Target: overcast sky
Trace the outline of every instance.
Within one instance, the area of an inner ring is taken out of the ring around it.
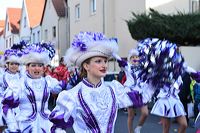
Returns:
[[[22,6],[22,0],[0,0],[0,20],[5,20],[6,12],[7,7],[12,7],[21,8]]]

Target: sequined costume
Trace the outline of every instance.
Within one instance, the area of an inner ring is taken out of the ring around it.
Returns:
[[[87,79],[83,79],[80,83],[70,90],[61,92],[58,97],[57,101],[56,106],[50,116],[50,119],[54,124],[52,128],[52,132],[54,132],[56,128],[62,128],[64,129],[73,126],[74,131],[77,133],[103,132],[109,133],[113,133],[118,109],[133,105],[134,106],[141,106],[143,103],[140,95],[135,91],[130,91],[130,89],[123,87],[118,81],[114,81],[107,85],[102,81],[101,81],[95,86],[88,81]]]
[[[50,128],[52,124],[48,119],[49,114],[50,112],[48,109],[48,101],[50,92],[57,93],[61,92],[61,88],[58,83],[59,83],[56,79],[52,78],[49,76],[43,77],[36,79],[31,78],[31,77],[28,73],[27,75],[22,77],[20,80],[20,82],[16,83],[14,87],[10,87],[6,89],[3,101],[2,100],[3,106],[3,113],[5,114],[9,132],[15,132],[19,130],[24,133],[30,133],[28,132],[39,133],[44,133],[44,132],[48,133],[50,132]],[[13,109],[17,107],[19,107],[20,112],[16,114],[16,117],[13,113]]]

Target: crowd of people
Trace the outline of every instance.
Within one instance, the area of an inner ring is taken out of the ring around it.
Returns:
[[[86,132],[105,133],[114,133],[114,128],[118,110],[124,108],[128,108],[128,118],[127,125],[129,133],[140,133],[142,128],[149,113],[147,105],[152,99],[152,97],[157,97],[151,113],[160,117],[163,128],[163,133],[169,133],[170,125],[170,119],[175,118],[179,125],[178,133],[186,133],[186,129],[188,125],[187,108],[187,104],[190,100],[195,101],[195,106],[200,105],[196,99],[198,91],[195,87],[196,84],[191,87],[191,81],[194,80],[198,83],[200,80],[200,73],[187,66],[180,52],[175,44],[165,40],[161,40],[153,38],[148,38],[138,42],[137,48],[130,50],[127,60],[122,59],[118,54],[118,44],[116,38],[108,38],[101,33],[81,32],[75,36],[71,46],[66,52],[65,56],[60,59],[58,67],[52,68],[50,64],[51,59],[55,56],[55,51],[51,43],[26,44],[22,43],[14,45],[11,49],[6,50],[4,55],[0,59],[0,102],[0,132],[11,133],[44,133],[65,132],[66,128],[73,127],[74,131],[78,133]],[[107,75],[108,61],[111,57],[115,58],[124,74],[123,83],[114,80],[108,84],[105,83],[103,78]],[[138,123],[135,129],[133,127],[133,121],[136,109],[140,109],[141,113]],[[200,128],[198,111],[196,111],[196,128]]]

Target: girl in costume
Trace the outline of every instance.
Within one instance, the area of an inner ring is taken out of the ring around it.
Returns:
[[[137,50],[138,49],[131,49],[129,52],[128,58],[128,62],[121,60],[123,59],[118,60],[119,65],[123,71],[124,71],[126,76],[126,80],[124,84],[124,86],[126,86],[132,89],[137,91],[141,94],[143,98],[144,106],[140,107],[141,113],[138,124],[134,131],[134,133],[140,133],[140,131],[148,115],[148,109],[147,104],[151,99],[152,96],[154,92],[154,90],[149,86],[145,83],[140,81],[139,78],[139,74],[142,68],[139,53]],[[127,120],[128,127],[128,131],[129,133],[133,133],[133,121],[135,114],[135,108],[132,106],[128,108],[128,122]]]
[[[108,85],[105,84],[103,78],[106,74],[108,65],[108,60],[112,55],[112,54],[117,52],[118,47],[115,39],[109,39],[105,37],[102,33],[80,32],[73,41],[72,46],[68,50],[65,57],[66,64],[70,65],[71,62],[76,66],[81,67],[81,76],[83,77],[82,81],[78,83],[75,87],[67,91],[62,91],[59,95],[57,101],[56,106],[53,110],[49,118],[54,124],[52,128],[52,133],[58,128],[64,129],[73,125],[73,128],[76,133],[97,132],[101,132],[114,133],[114,127],[117,115],[118,109],[130,106],[142,106],[143,104],[141,96],[137,91],[132,91],[128,88],[124,88],[118,81],[114,81]]]
[[[3,74],[0,75],[0,82],[1,86],[0,91],[1,89],[0,96],[0,102],[2,101],[5,90],[9,87],[15,88],[14,87],[20,80],[21,75],[19,71],[19,67],[21,63],[20,61],[21,55],[22,57],[22,52],[19,47],[15,47],[16,45],[14,44],[11,48],[6,50],[3,57],[3,61],[5,65],[5,69],[3,69],[2,69]],[[1,110],[0,114],[4,117],[1,118],[1,125],[6,125],[5,116],[3,114],[2,108],[2,104],[0,104]],[[15,108],[14,113],[15,114],[20,110],[17,108]],[[4,70],[4,73],[3,71]]]
[[[44,66],[48,64],[53,57],[55,52],[51,44],[43,43],[42,44],[38,43],[39,44],[31,44],[26,47],[23,51],[24,53],[22,59],[24,65],[25,63],[27,72],[23,77],[21,77],[20,81],[13,86],[9,87],[5,90],[4,98],[2,102],[3,104],[3,112],[6,117],[6,120],[8,128],[8,132],[20,132],[27,133],[31,132],[36,133],[50,133],[50,128],[52,124],[48,119],[50,111],[48,109],[48,101],[50,93],[51,92],[55,93],[59,93],[62,89],[59,84],[57,80],[48,76],[44,77]],[[12,110],[19,106],[19,112],[15,115]]]
[[[152,114],[162,117],[161,118],[163,129],[163,133],[169,133],[170,125],[170,118],[176,118],[177,121],[179,125],[178,133],[186,133],[187,123],[185,116],[187,114],[185,113],[184,108],[179,98],[178,94],[180,90],[179,90],[182,83],[182,79],[181,77],[184,71],[186,71],[186,67],[184,65],[184,60],[176,45],[176,44],[170,42],[166,40],[161,40],[153,38],[149,38],[144,40],[143,41],[142,39],[138,45],[138,49],[145,58],[146,59],[144,62],[144,67],[140,75],[142,80],[145,81],[150,84],[157,89],[159,89],[159,92],[157,96],[158,99],[154,105],[151,111]]]

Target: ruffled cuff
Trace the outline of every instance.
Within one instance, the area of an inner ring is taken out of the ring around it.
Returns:
[[[132,91],[127,93],[133,104],[133,106],[137,108],[137,107],[141,107],[145,104],[143,104],[142,95],[138,93],[140,92],[134,90]]]
[[[19,98],[15,99],[14,98],[12,94],[11,96],[9,96],[3,99],[2,101],[3,107],[2,106],[3,110],[3,112],[6,116],[9,108],[10,109],[15,108],[19,106]]]
[[[128,62],[123,59],[119,60],[117,60],[119,67],[123,67],[123,68],[129,64],[126,63]]]
[[[67,122],[65,122],[64,117],[64,113],[60,115],[55,116],[57,115],[55,114],[59,111],[54,111],[50,114],[49,119],[53,124],[53,126],[51,128],[51,132],[54,133],[55,133],[56,128],[60,128],[64,129],[72,127],[72,126],[74,122],[74,121],[72,116],[70,116]]]

